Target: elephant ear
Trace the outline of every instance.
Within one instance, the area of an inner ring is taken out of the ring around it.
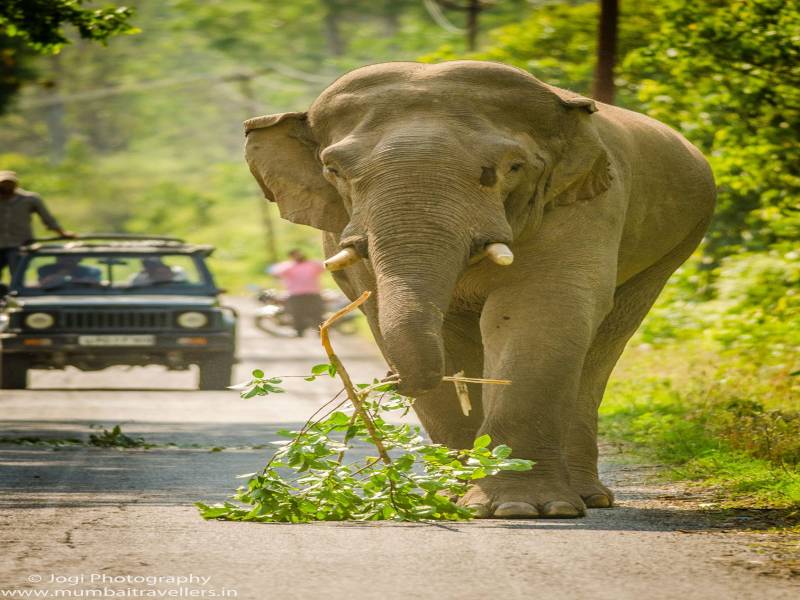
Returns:
[[[289,221],[338,234],[347,225],[349,218],[338,191],[322,176],[322,166],[318,158],[318,148],[308,124],[306,112],[289,112],[258,117],[245,121],[244,126],[247,139],[245,153],[250,170],[268,200],[277,202],[281,216]]]
[[[566,141],[560,153],[560,158],[553,168],[548,187],[548,195],[554,205],[567,205],[579,201],[587,201],[601,194],[607,190],[611,182],[610,164],[608,154],[591,120],[598,108],[594,100],[576,95],[570,95],[559,89],[556,93],[571,125],[565,136]]]

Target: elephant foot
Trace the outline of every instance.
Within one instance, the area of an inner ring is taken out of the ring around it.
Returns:
[[[458,503],[473,510],[477,518],[574,518],[585,516],[585,506],[580,496],[572,490],[562,478],[539,476],[527,473],[502,474],[480,480],[470,487]]]
[[[595,477],[584,479],[571,476],[571,487],[583,500],[587,508],[609,508],[613,506],[614,498],[613,492]]]

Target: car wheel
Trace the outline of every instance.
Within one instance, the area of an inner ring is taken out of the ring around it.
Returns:
[[[230,386],[234,361],[233,356],[224,355],[216,357],[203,359],[199,364],[199,383],[198,388],[201,390],[223,390]]]
[[[28,361],[23,357],[5,355],[0,360],[0,389],[26,389],[27,383]]]

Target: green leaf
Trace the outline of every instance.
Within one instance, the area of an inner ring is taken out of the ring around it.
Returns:
[[[329,364],[326,363],[314,365],[311,369],[311,373],[314,375],[319,375],[328,374],[332,366]]]
[[[353,438],[361,431],[361,427],[355,424],[350,426],[349,426],[345,433],[344,440],[345,443],[349,442]]]
[[[377,392],[386,392],[395,391],[397,388],[397,384],[393,383],[387,383],[374,387],[373,390]]]
[[[203,502],[196,502],[195,505],[199,508],[201,515],[204,519],[212,519],[229,516],[231,510],[227,506],[217,505],[210,506],[202,503]]]
[[[477,438],[476,438],[473,444],[473,450],[479,450],[488,447],[491,442],[491,435],[485,434]]]
[[[326,423],[337,426],[345,426],[349,424],[351,417],[345,413],[337,411],[333,413],[326,419]]]
[[[511,454],[512,450],[509,446],[501,444],[495,447],[492,451],[492,455],[496,458],[503,459],[508,458]]]
[[[252,374],[253,378],[258,379],[263,379],[264,377],[264,373],[262,370],[258,369],[253,369]]]

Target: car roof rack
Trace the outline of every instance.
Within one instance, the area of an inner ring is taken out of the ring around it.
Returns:
[[[117,240],[144,241],[148,240],[181,243],[185,243],[184,239],[170,236],[121,233],[88,233],[86,234],[80,234],[71,238],[60,236],[45,238],[34,239],[29,245],[50,242],[54,242],[61,241],[65,242],[72,241],[97,240]]]
[[[122,252],[131,250],[157,253],[167,251],[177,251],[183,253],[200,253],[208,255],[214,250],[214,246],[188,243],[180,238],[167,236],[134,234],[112,234],[92,233],[69,238],[61,237],[43,238],[35,240],[19,249],[24,253],[33,253],[43,250],[54,251],[58,253],[69,253],[100,249],[111,251]]]

